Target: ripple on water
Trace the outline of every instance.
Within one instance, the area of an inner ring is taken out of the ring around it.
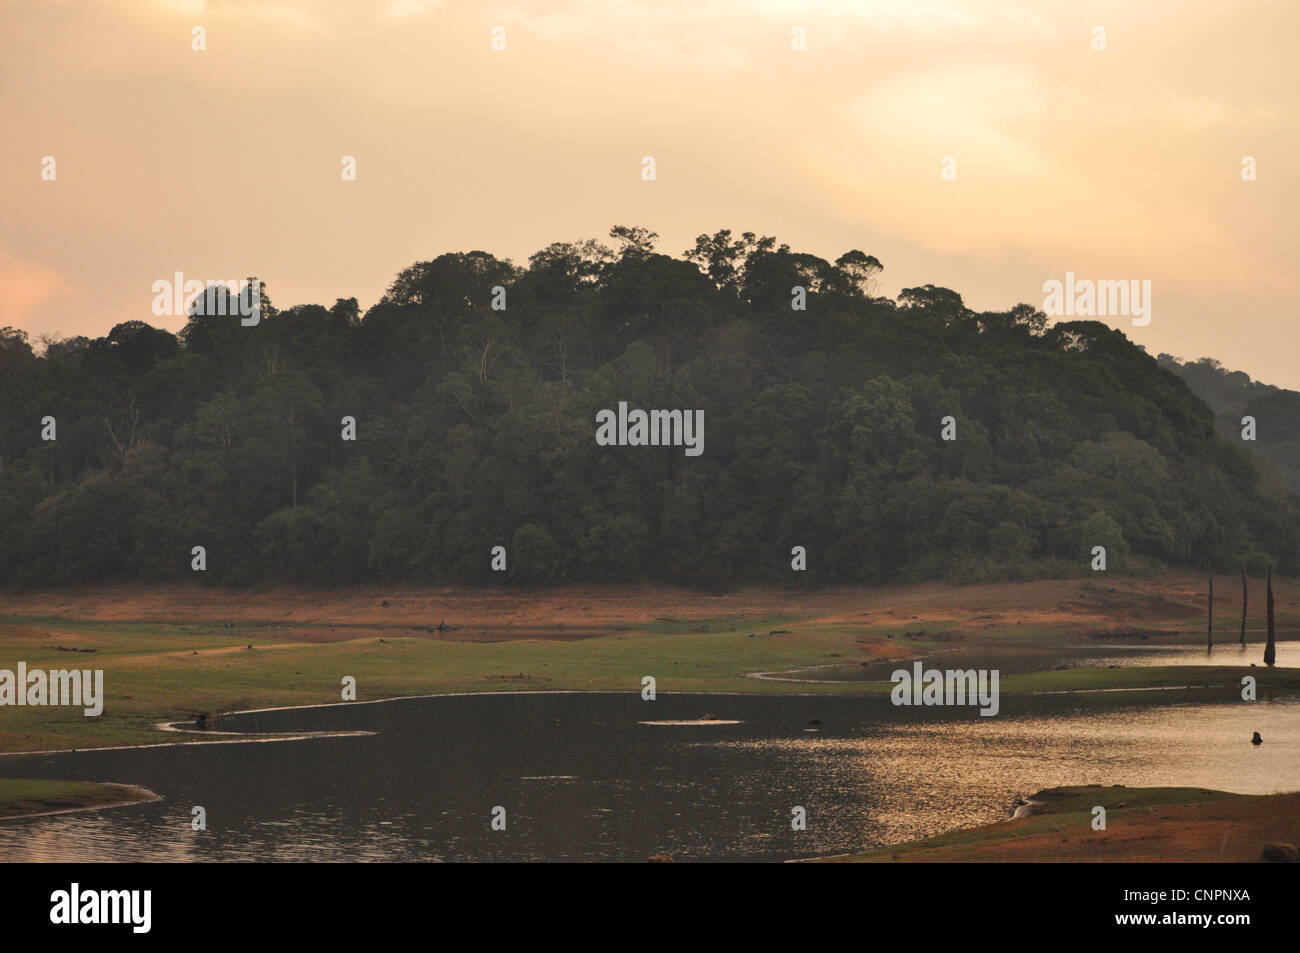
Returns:
[[[1005,711],[996,718],[914,717],[877,698],[816,696],[660,696],[658,726],[725,729],[642,732],[643,701],[634,693],[465,697],[258,715],[265,729],[363,727],[373,735],[272,743],[173,747],[0,758],[0,776],[105,780],[140,784],[163,795],[163,802],[4,823],[0,861],[83,861],[640,860],[661,852],[679,859],[783,859],[879,846],[1008,818],[1016,800],[1043,788],[1064,785],[1192,786],[1250,793],[1300,789],[1300,701],[1088,708],[1071,700],[1043,702],[1033,714]],[[808,830],[791,832],[790,811],[796,804],[807,809]],[[191,831],[191,807],[205,806],[209,830]],[[508,829],[492,831],[491,810],[506,807]],[[729,712],[729,719],[696,719],[711,707]],[[804,731],[812,715],[823,724],[818,732]],[[1255,730],[1265,739],[1257,748],[1249,743]]]

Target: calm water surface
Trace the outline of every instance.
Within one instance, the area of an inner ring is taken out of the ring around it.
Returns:
[[[384,860],[643,860],[654,852],[698,860],[778,860],[873,847],[1008,817],[1015,797],[1061,784],[1190,785],[1253,793],[1300,789],[1300,701],[1088,708],[1075,696],[1003,698],[1000,716],[982,719],[969,710],[894,708],[883,698],[661,694],[653,703],[628,694],[510,694],[446,697],[227,716],[222,728],[266,731],[363,729],[374,735],[271,742],[179,746],[0,758],[0,776],[90,779],[141,784],[164,796],[158,803],[0,824],[0,860],[335,861]],[[688,721],[706,715],[741,722],[728,725],[642,725],[643,720]],[[498,805],[507,808],[508,830],[490,830],[490,813]],[[190,830],[191,807],[206,807],[208,831]],[[790,831],[791,807],[807,809],[808,830]],[[1253,730],[1266,739],[1258,748],[1248,743]]]

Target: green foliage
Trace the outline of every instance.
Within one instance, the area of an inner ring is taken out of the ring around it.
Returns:
[[[245,328],[237,315],[193,314],[179,336],[130,321],[100,339],[57,342],[38,356],[21,331],[0,328],[0,581],[31,585],[106,579],[187,578],[192,545],[207,547],[207,583],[413,581],[501,581],[488,567],[491,546],[508,547],[508,581],[661,581],[715,588],[778,581],[812,585],[935,578],[1025,578],[1087,566],[1094,544],[1136,563],[1300,571],[1300,512],[1273,469],[1232,434],[1173,371],[1211,383],[1234,414],[1254,407],[1274,466],[1300,465],[1300,396],[1241,381],[1208,364],[1161,366],[1117,331],[1092,320],[1053,325],[1028,304],[1002,312],[973,312],[954,290],[928,285],[903,290],[897,302],[874,295],[880,261],[854,249],[829,262],[752,233],[701,235],[684,260],[656,253],[653,232],[616,227],[611,248],[595,241],[550,244],[521,268],[483,252],[447,254],[402,270],[385,296],[362,316],[354,299],[276,310],[264,293],[260,323]],[[622,400],[632,407],[704,410],[705,453],[688,458],[679,447],[597,447],[594,414]],[[790,572],[791,546],[807,547],[808,572]],[[58,441],[40,441],[42,416],[58,418]],[[341,417],[356,418],[356,441],[341,440]],[[791,310],[791,287],[805,288],[807,310]],[[942,418],[956,419],[957,440],[941,440]],[[505,288],[507,309],[493,308],[495,287]]]
[[[1293,493],[1300,493],[1300,393],[1256,382],[1244,373],[1226,371],[1217,360],[1207,358],[1185,363],[1167,354],[1160,354],[1160,363],[1180,376],[1197,396],[1204,400],[1214,412],[1219,431],[1228,443],[1242,448],[1268,463],[1265,467],[1266,479],[1281,483]],[[1242,440],[1242,418],[1254,417],[1256,426],[1256,440]]]
[[[533,523],[527,523],[514,532],[509,551],[512,555],[515,578],[524,583],[545,583],[554,581],[562,576],[561,552],[555,541],[545,529]]]

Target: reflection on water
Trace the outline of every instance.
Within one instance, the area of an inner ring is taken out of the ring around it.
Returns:
[[[1258,644],[1241,645],[1237,643],[1218,645],[1211,652],[1203,645],[1138,643],[1134,644],[1034,645],[982,642],[935,654],[917,655],[929,667],[964,669],[974,668],[997,669],[1004,675],[1072,668],[1179,666],[1262,667],[1263,646]],[[778,680],[805,681],[887,681],[895,669],[908,667],[911,663],[894,660],[868,663],[848,663],[768,674]],[[1289,668],[1300,667],[1300,641],[1276,642],[1276,667]]]
[[[737,749],[799,759],[803,774],[827,779],[825,795],[813,801],[828,805],[868,796],[873,807],[866,818],[844,818],[829,810],[844,840],[874,846],[905,841],[1007,818],[1015,796],[1059,785],[1190,786],[1257,794],[1300,789],[1300,702],[1263,706],[1201,705],[986,719],[990,724],[971,722],[894,725],[873,737],[732,743]],[[1267,742],[1256,749],[1249,742],[1253,730],[1259,730]],[[1124,799],[1118,791],[1109,802],[1099,795],[1100,805]]]
[[[1242,645],[1238,644],[1216,645],[1211,652],[1203,646],[1098,646],[1089,648],[1101,649],[1111,653],[1084,660],[1077,660],[1077,665],[1099,666],[1116,665],[1126,667],[1142,667],[1167,665],[1190,666],[1251,666],[1263,667],[1263,646],[1255,644]],[[1300,667],[1300,642],[1276,642],[1276,667],[1292,668]]]
[[[159,803],[5,823],[0,860],[638,860],[659,852],[681,859],[785,859],[877,846],[1007,817],[1015,797],[1060,784],[1191,785],[1254,793],[1300,789],[1300,701],[1085,709],[1072,699],[1005,699],[996,719],[942,709],[896,709],[880,698],[661,695],[647,703],[634,691],[620,694],[513,694],[451,697],[232,716],[222,727],[266,730],[359,728],[375,735],[271,743],[203,745],[0,758],[0,776],[83,778],[142,784],[165,796]],[[638,721],[689,721],[706,715],[740,724],[639,726]],[[807,808],[808,831],[790,831],[791,807]],[[191,807],[206,808],[208,831],[190,830]],[[507,831],[490,830],[492,807],[506,807]],[[1248,743],[1253,730],[1266,739],[1258,748]],[[816,717],[821,731],[803,730]]]

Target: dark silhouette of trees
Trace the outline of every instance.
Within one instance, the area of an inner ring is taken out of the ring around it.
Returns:
[[[1213,412],[1181,379],[1105,323],[1076,320],[1053,325],[1032,305],[976,313],[951,289],[923,284],[892,299],[875,294],[882,263],[858,249],[824,259],[751,232],[702,234],[684,259],[657,253],[655,233],[617,226],[605,241],[554,242],[519,266],[482,251],[443,254],[400,270],[384,297],[362,313],[355,298],[276,309],[264,285],[259,323],[246,327],[214,288],[176,334],[132,320],[99,337],[49,342],[42,352],[13,328],[0,331],[0,581],[28,586],[107,579],[189,578],[189,548],[207,547],[206,583],[250,584],[279,578],[331,584],[375,580],[490,582],[490,547],[509,549],[510,578],[535,582],[654,580],[719,588],[741,584],[1011,579],[1087,571],[1087,553],[1103,544],[1113,565],[1300,569],[1300,507],[1254,450],[1217,432]],[[633,408],[704,410],[705,453],[688,458],[681,447],[597,446],[594,415],[623,401]],[[791,573],[788,554],[798,544],[808,551],[807,572]],[[57,418],[58,440],[40,439],[44,416]],[[341,418],[356,419],[356,441],[341,439]],[[940,435],[946,417],[955,420],[956,441]],[[804,311],[793,307],[795,286],[805,290]],[[1274,394],[1253,389],[1241,406]],[[1269,434],[1291,435],[1273,420]]]

